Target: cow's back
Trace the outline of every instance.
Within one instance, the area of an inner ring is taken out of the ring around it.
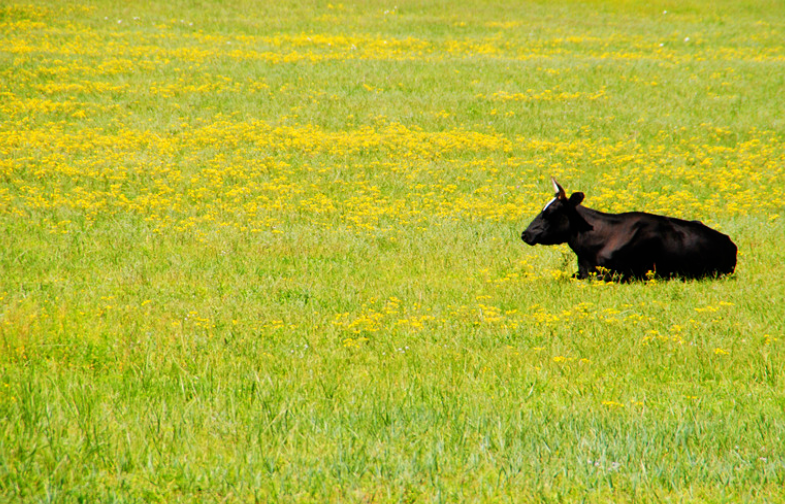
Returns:
[[[698,221],[691,221],[640,212],[633,212],[618,214],[606,214],[586,209],[586,214],[592,221],[594,229],[575,242],[573,248],[587,266],[600,266],[619,273],[625,278],[644,278],[648,272],[653,271],[664,277],[676,276],[694,278],[732,273],[736,264],[736,247],[728,236],[706,226]]]
[[[662,242],[656,271],[663,276],[670,276],[675,275],[687,277],[699,277],[733,273],[736,265],[737,247],[728,236],[705,225],[698,221],[688,221],[671,217],[653,216],[657,218],[658,237]]]

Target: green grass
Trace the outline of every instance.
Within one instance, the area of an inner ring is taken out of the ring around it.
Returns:
[[[68,4],[36,1],[0,6],[0,402],[0,502],[781,502],[785,478],[785,307],[783,95],[785,11],[779,2],[608,2],[444,3],[194,2]],[[701,220],[732,236],[740,251],[736,275],[718,280],[610,284],[572,280],[576,258],[566,246],[529,248],[519,234],[551,196],[551,174],[570,191],[585,191],[587,206],[607,211],[642,210]]]

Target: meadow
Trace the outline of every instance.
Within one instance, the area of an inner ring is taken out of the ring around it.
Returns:
[[[774,0],[530,1],[283,2],[184,0],[174,2],[9,0],[0,11],[0,502],[307,502],[410,503],[465,502],[785,502],[785,4]],[[575,258],[567,246],[527,247],[519,234],[552,196],[550,175],[571,191],[585,191],[585,206],[612,212],[642,210],[702,221],[731,236],[740,249],[733,276],[697,281],[643,281],[624,284],[574,280]]]

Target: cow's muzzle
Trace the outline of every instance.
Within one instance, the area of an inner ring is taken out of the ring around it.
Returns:
[[[536,244],[536,239],[534,235],[527,230],[522,233],[521,238],[527,244],[532,246]]]

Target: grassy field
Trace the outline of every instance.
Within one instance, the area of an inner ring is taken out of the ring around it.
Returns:
[[[0,9],[0,502],[417,502],[785,502],[785,3],[771,1],[379,2],[144,2],[9,0]],[[552,196],[551,174],[569,191],[584,191],[586,206],[607,211],[641,210],[703,221],[731,236],[740,248],[736,275],[718,280],[610,284],[574,280],[575,257],[567,247],[526,247],[519,234]]]

